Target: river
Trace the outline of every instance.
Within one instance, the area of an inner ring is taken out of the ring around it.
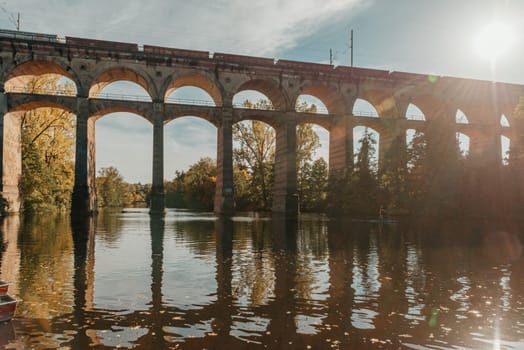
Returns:
[[[0,325],[0,346],[16,349],[72,348],[201,349],[524,349],[524,235],[520,224],[504,222],[382,222],[331,220],[319,215],[303,215],[295,221],[258,214],[239,215],[231,219],[216,219],[212,214],[171,210],[162,218],[150,217],[144,208],[100,213],[96,219],[72,223],[68,216],[6,217],[1,224],[0,278],[11,283],[9,293],[20,300],[14,320]]]

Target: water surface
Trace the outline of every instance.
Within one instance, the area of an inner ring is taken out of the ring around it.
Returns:
[[[521,243],[524,238],[519,224],[476,222],[421,222],[395,223],[331,220],[315,215],[304,215],[297,222],[253,214],[240,215],[230,220],[217,219],[210,214],[170,210],[164,218],[151,218],[144,209],[127,209],[121,212],[103,212],[95,220],[71,223],[68,217],[5,218],[0,226],[2,235],[0,279],[11,282],[10,293],[21,300],[14,321],[0,326],[0,345],[9,348],[46,348],[100,349],[117,347],[143,349],[181,348],[186,349],[460,349],[524,349],[524,261]]]

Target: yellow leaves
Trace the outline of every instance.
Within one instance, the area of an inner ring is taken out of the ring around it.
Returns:
[[[62,209],[68,207],[69,199],[73,184],[73,171],[75,128],[75,118],[72,113],[58,108],[47,107],[43,108],[37,108],[25,113],[22,117],[22,155],[23,159],[22,188],[25,209],[38,210]],[[26,88],[39,91],[65,89],[74,94],[74,88],[60,82],[60,76],[47,75],[34,79],[28,83]]]

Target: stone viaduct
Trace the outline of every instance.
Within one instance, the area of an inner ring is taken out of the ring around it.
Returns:
[[[292,214],[297,213],[296,146],[296,126],[302,123],[315,123],[329,131],[329,168],[331,174],[343,171],[353,164],[353,127],[360,126],[372,128],[380,134],[379,151],[382,160],[393,139],[411,129],[426,131],[451,125],[452,132],[438,133],[438,142],[453,142],[458,131],[470,137],[470,150],[501,162],[501,135],[509,137],[513,145],[517,142],[513,116],[520,97],[524,95],[524,86],[475,80],[310,63],[95,40],[31,33],[0,31],[0,85],[3,89],[0,99],[1,114],[0,123],[0,192],[9,204],[9,210],[15,212],[20,208],[19,181],[21,175],[20,114],[41,107],[58,107],[73,113],[77,116],[76,134],[75,177],[72,206],[74,211],[89,212],[96,210],[95,181],[95,121],[104,115],[115,112],[131,112],[141,116],[153,125],[153,148],[151,212],[162,212],[164,208],[163,170],[164,152],[164,125],[177,118],[185,116],[197,116],[215,125],[217,130],[217,160],[218,170],[215,200],[215,213],[229,215],[234,211],[232,141],[232,125],[243,120],[261,120],[276,129],[276,149],[273,212]],[[143,87],[151,97],[151,102],[103,98],[99,91],[114,81],[131,81]],[[33,77],[50,73],[69,78],[76,86],[76,95],[71,96],[55,91],[27,91],[27,84]],[[210,95],[216,105],[208,106],[167,102],[167,97],[175,90],[185,86],[199,87]],[[255,90],[267,96],[275,107],[271,110],[238,109],[233,103],[234,95],[245,90]],[[300,95],[311,95],[321,100],[327,108],[327,114],[296,112],[295,105]],[[366,100],[376,108],[378,119],[354,115],[353,107],[357,99]],[[424,113],[425,120],[412,120],[405,116],[410,103],[416,106]],[[468,116],[468,124],[457,124],[455,117],[458,109]],[[509,126],[500,124],[502,114],[509,122]]]

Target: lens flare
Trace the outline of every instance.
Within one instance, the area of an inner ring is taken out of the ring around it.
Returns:
[[[514,40],[514,34],[510,25],[502,22],[494,22],[489,24],[480,31],[475,40],[475,50],[479,56],[492,61],[507,53],[511,47]]]

